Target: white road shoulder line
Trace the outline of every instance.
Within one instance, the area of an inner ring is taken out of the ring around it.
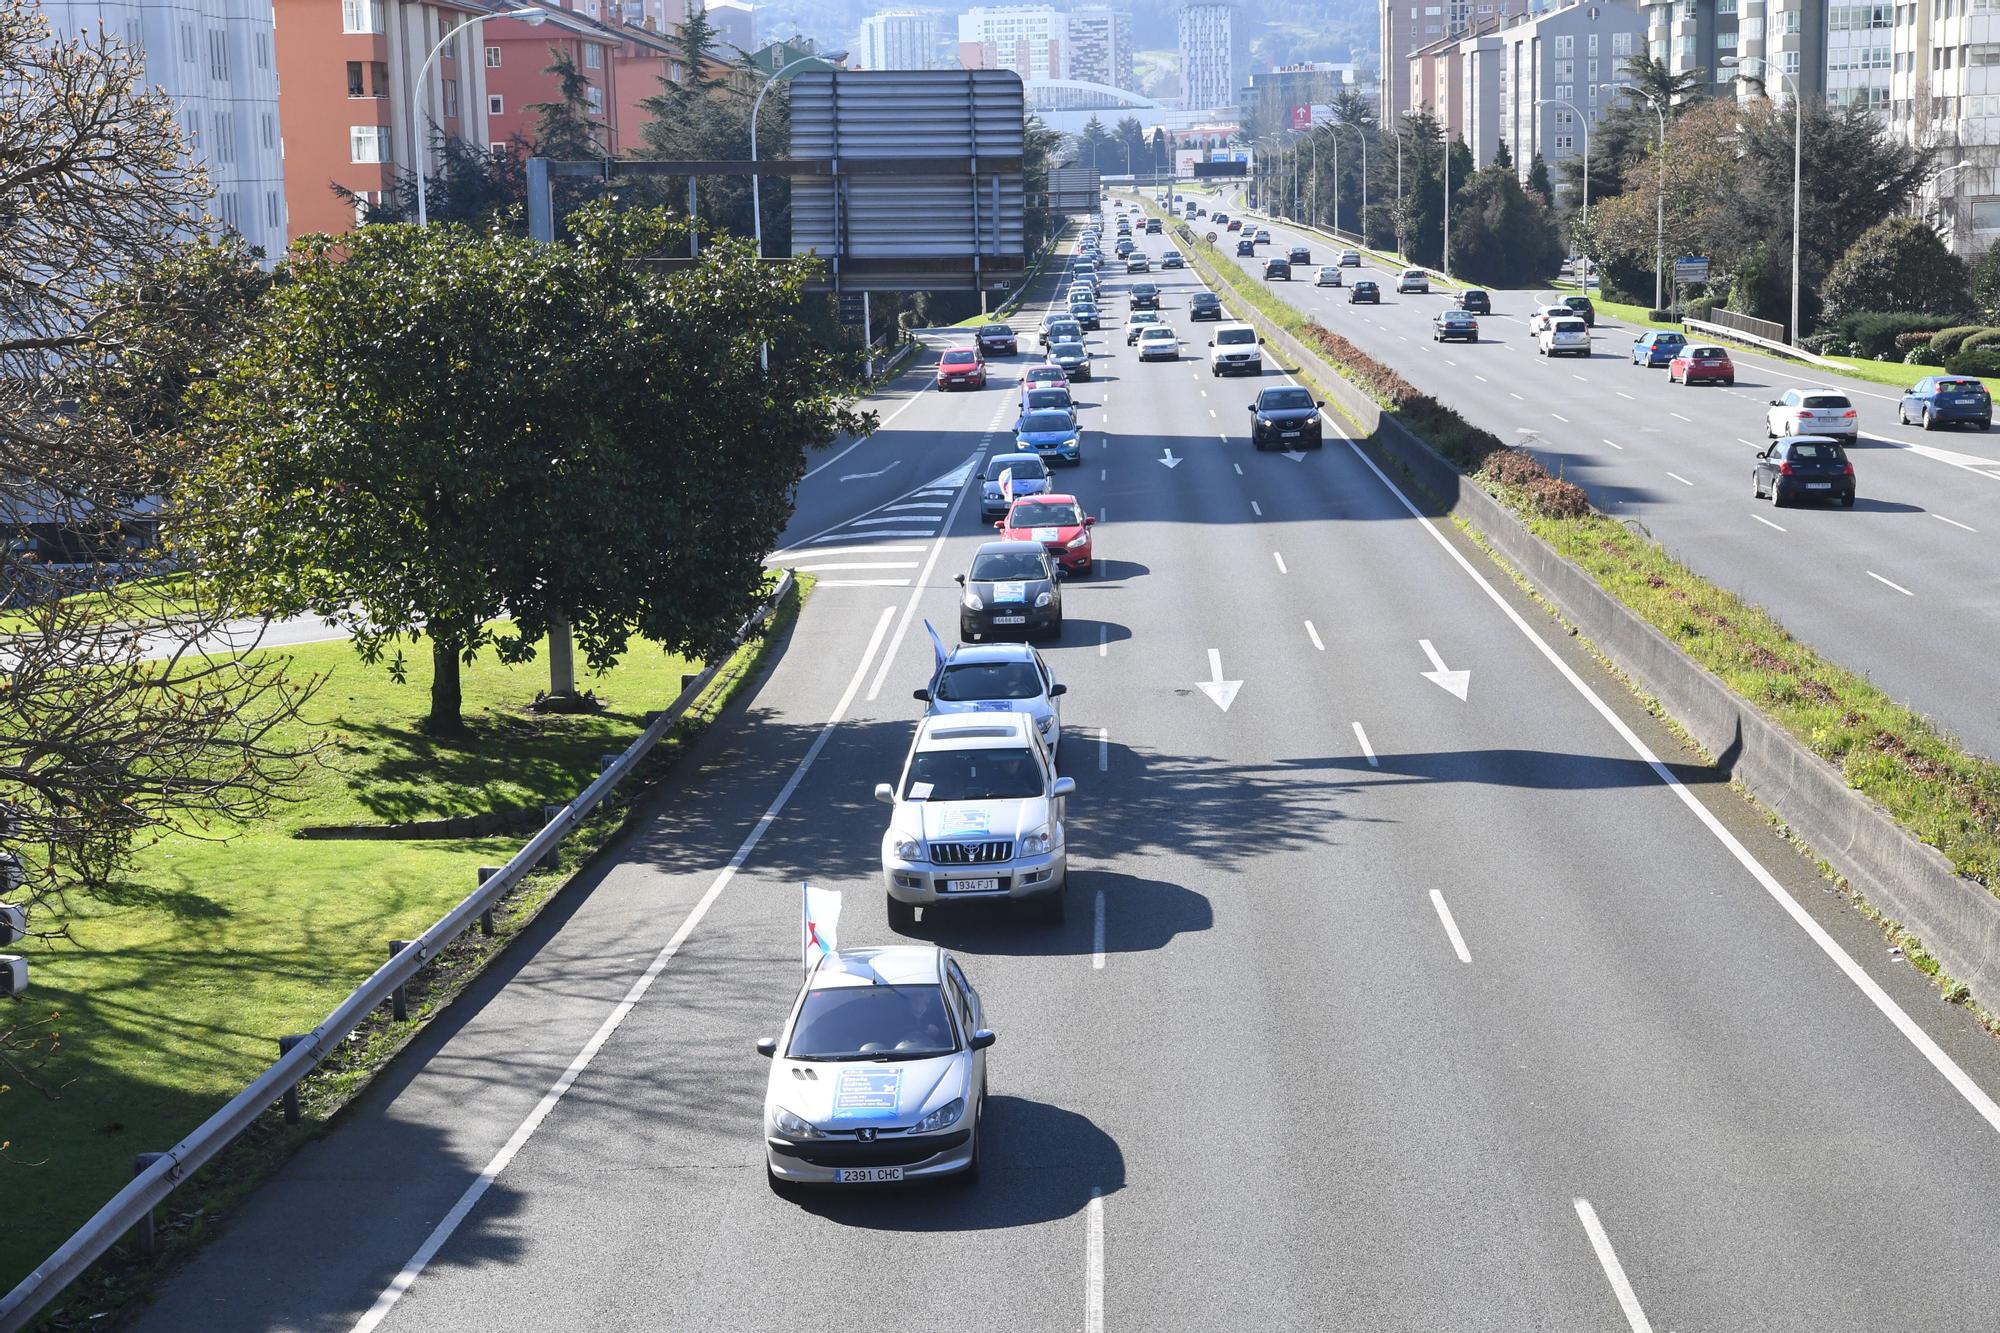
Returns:
[[[1469,964],[1471,960],[1467,947],[1450,910],[1441,892],[1433,888],[1430,892],[1431,900],[1459,960]]]
[[[1940,515],[1934,514],[1931,516],[1939,521],[1972,533],[1977,533],[1978,530],[1955,520]]]
[[[1106,907],[1104,891],[1100,889],[1096,891],[1094,900],[1093,949],[1093,970],[1102,970],[1104,966],[1105,942],[1105,913]]]
[[[1652,1333],[1651,1326],[1613,1249],[1607,1234],[1588,1200],[1578,1197],[1572,1201],[1598,1260],[1611,1286],[1632,1333]]]
[[[1692,487],[1695,483],[1675,472],[1669,471],[1665,474],[1684,485]]]
[[[1866,570],[1867,575],[1886,586],[1906,596],[1915,596],[1910,590],[1870,570]]]
[[[884,607],[866,648],[834,710],[794,768],[789,778],[664,946],[532,1110],[353,1327],[353,1333],[370,1333],[376,1329],[585,1070],[665,969],[745,863],[787,804],[847,713],[890,622],[895,607]]]
[[[1086,1212],[1086,1292],[1085,1333],[1104,1333],[1104,1278],[1105,1256],[1102,1195],[1099,1189],[1093,1188]]]
[[[1379,768],[1379,760],[1360,722],[1356,720],[1352,725],[1357,741],[1366,760],[1371,768]]]
[[[1261,507],[1257,501],[1254,500],[1250,502],[1254,516],[1262,517],[1262,512]]]
[[[1751,517],[1755,520],[1780,532],[1787,532],[1787,529],[1760,515],[1752,513]]]
[[[886,677],[907,631],[918,601],[925,587],[929,584],[953,521],[970,488],[961,479],[960,488],[945,516],[938,536],[932,544],[930,553],[906,603],[893,637],[868,691],[867,698],[871,703],[878,698]],[[980,455],[974,455],[961,469],[968,479],[979,460]]]

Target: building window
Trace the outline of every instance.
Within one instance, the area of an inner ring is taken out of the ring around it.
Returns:
[[[1558,126],[1567,126],[1571,124],[1573,118],[1571,112],[1565,109],[1559,109],[1554,112],[1554,123]]]
[[[1573,80],[1575,64],[1574,60],[1556,60],[1555,65],[1555,78],[1565,80]]]
[[[216,112],[213,151],[214,160],[222,164],[232,164],[236,161],[234,127],[234,113],[228,111]]]
[[[350,127],[351,161],[356,164],[381,164],[391,161],[388,128],[381,126],[365,125]]]
[[[265,197],[265,209],[267,226],[274,231],[281,226],[279,199],[276,191],[267,191]]]
[[[1554,89],[1555,99],[1560,100],[1572,100],[1574,96],[1573,85],[1556,85]]]
[[[380,0],[342,0],[343,32],[354,34],[379,34],[384,31],[382,10]]]
[[[1737,0],[1717,0],[1717,15],[1733,15],[1737,13]]]
[[[502,64],[502,48],[495,45],[488,45],[485,49],[485,63],[487,68],[499,68]]]
[[[1780,67],[1785,73],[1796,75],[1800,68],[1800,53],[1795,50],[1780,52]]]
[[[239,213],[237,197],[233,192],[224,192],[218,196],[221,209],[221,219],[225,225],[234,230],[240,230],[238,221]]]
[[[201,119],[199,110],[188,110],[187,115],[187,133],[191,140],[199,141],[201,137]]]
[[[1733,52],[1737,49],[1738,41],[1738,34],[1734,32],[1718,33],[1716,37],[1716,43],[1719,51],[1728,52]]]
[[[1556,135],[1554,139],[1554,146],[1557,152],[1567,152],[1574,151],[1575,139],[1573,135]]]
[[[602,68],[603,60],[603,48],[597,45],[593,44],[585,46],[584,57],[585,67],[593,70]]]
[[[457,79],[446,79],[441,81],[442,103],[442,113],[447,118],[456,119],[459,115],[459,84]]]
[[[179,26],[179,46],[181,63],[194,64],[196,59],[196,48],[193,24],[183,21]]]
[[[493,116],[505,115],[504,97],[499,94],[489,94],[487,98],[488,106],[488,115]]]
[[[226,30],[216,29],[209,32],[209,73],[212,80],[225,83],[229,77],[228,43]]]
[[[275,116],[269,112],[264,112],[261,117],[261,139],[262,147],[266,149],[274,149],[277,145],[277,140],[275,122]]]
[[[1555,39],[1555,56],[1560,57],[1573,56],[1575,52],[1575,39],[1573,35],[1558,35]]]
[[[1782,11],[1779,17],[1779,23],[1776,31],[1786,34],[1795,34],[1801,32],[1802,22],[1802,11],[1795,9]]]
[[[586,88],[586,101],[591,115],[603,115],[603,101],[602,90],[594,84]]]
[[[1612,56],[1617,57],[1626,57],[1632,55],[1633,43],[1633,34],[1628,32],[1621,32],[1612,34]]]

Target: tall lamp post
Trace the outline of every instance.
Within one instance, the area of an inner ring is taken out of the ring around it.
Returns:
[[[793,71],[808,63],[823,62],[819,56],[806,56],[794,60],[776,69],[760,88],[753,102],[750,124],[750,151],[753,216],[753,229],[755,254],[758,259],[763,259],[760,178],[755,169],[758,161],[758,129],[762,101],[770,89]],[[760,343],[760,369],[768,371],[768,342]],[[695,223],[691,207],[690,227],[694,229]]]
[[[1663,309],[1664,257],[1665,133],[1664,102],[1632,84],[1607,83],[1599,87],[1629,93],[1647,102],[1656,112],[1659,122],[1659,152],[1658,185],[1656,196],[1656,289],[1654,309]],[[1796,186],[1795,181],[1794,273],[1793,306],[1795,327],[1797,302],[1797,239]]]
[[[1791,294],[1789,340],[1796,347],[1799,338],[1801,213],[1802,187],[1802,100],[1796,77],[1780,68],[1779,76],[1789,84],[1794,107],[1794,167]],[[1753,76],[1769,99],[1767,80],[1769,61],[1759,60],[1763,73]],[[1717,60],[1718,67],[1737,68],[1742,62],[1734,57]]]
[[[417,145],[417,224],[421,229],[428,225],[424,143],[422,137],[425,81],[444,47],[465,28],[488,19],[517,19],[530,26],[539,26],[547,20],[550,11],[539,5],[492,14],[482,14],[463,20],[441,36],[431,49],[420,69],[414,87],[414,101],[419,111],[419,141]]]
[[[1534,105],[1538,107],[1546,104],[1563,106],[1569,110],[1575,118],[1583,136],[1582,191],[1582,222],[1587,233],[1590,192],[1589,166],[1590,162],[1589,137],[1589,126],[1581,112],[1574,103],[1566,99],[1548,98],[1537,98]],[[1586,253],[1583,257],[1584,270],[1581,276],[1584,295],[1589,295],[1589,257]]]
[[[1970,167],[1974,164],[1969,159],[1960,161],[1950,166],[1933,173],[1922,182],[1922,188],[1935,186],[1945,178],[1956,172]],[[1942,226],[1942,190],[1933,195],[1932,222],[1933,227]],[[1956,228],[1956,223],[1954,218],[1954,235]]]

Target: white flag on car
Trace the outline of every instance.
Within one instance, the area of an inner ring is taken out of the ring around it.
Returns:
[[[808,881],[802,885],[802,965],[808,972],[822,958],[837,949],[837,926],[841,903],[840,891],[814,888]]]

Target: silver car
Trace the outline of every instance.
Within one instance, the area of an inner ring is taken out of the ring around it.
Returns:
[[[1811,386],[1787,390],[1780,399],[1771,400],[1767,412],[1766,432],[1768,438],[1802,435],[1826,436],[1851,444],[1858,439],[1858,416],[1852,400],[1840,390],[1823,386]]]
[[[968,1184],[977,1176],[986,1085],[986,1051],[997,1039],[957,960],[933,945],[840,949],[821,957],[808,974],[780,1037],[759,1039],[757,1052],[772,1060],[763,1113],[768,1181],[781,1194],[798,1184],[861,1185],[954,1176]]]
[[[889,925],[901,934],[914,930],[918,906],[933,908],[946,901],[1010,900],[1036,906],[1044,922],[1061,922],[1066,906],[1065,800],[1076,790],[1073,778],[1059,777],[1034,722],[1023,713],[930,716],[922,719],[898,783],[877,785],[874,796],[893,809],[880,846]]]
[[[1061,699],[1068,687],[1056,681],[1041,654],[1026,643],[997,642],[992,644],[960,645],[939,662],[928,686],[914,691],[915,698],[926,703],[926,716],[1015,712],[1029,716],[1054,761],[1058,754],[1061,736]]]
[[[1048,491],[1051,485],[1045,463],[1039,455],[1026,452],[1008,452],[995,456],[977,476],[982,485],[980,505],[982,519],[1004,518],[1015,499]]]

